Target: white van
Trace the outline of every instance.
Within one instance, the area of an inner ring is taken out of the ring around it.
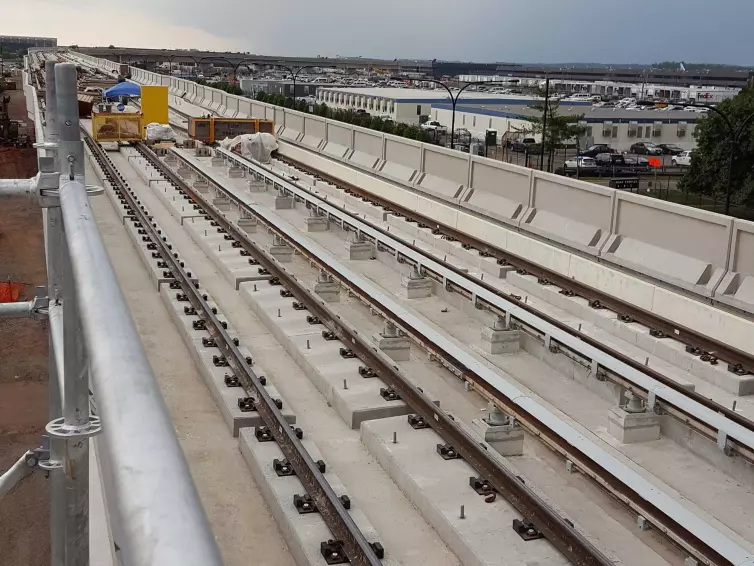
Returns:
[[[575,93],[568,96],[567,98],[563,99],[563,101],[582,101],[587,102],[592,100],[593,95],[589,93]]]

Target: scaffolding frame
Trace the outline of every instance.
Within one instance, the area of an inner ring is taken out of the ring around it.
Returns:
[[[80,131],[75,64],[45,61],[45,109],[43,117],[37,93],[30,81],[25,88],[32,90],[39,166],[39,173],[32,179],[0,180],[0,197],[25,195],[37,201],[42,210],[48,282],[47,292],[39,288],[33,301],[3,304],[0,317],[32,317],[49,320],[49,421],[40,446],[28,451],[0,478],[0,497],[34,470],[48,477],[50,497],[51,565],[56,566],[85,566],[89,564],[89,471],[90,445],[96,450],[115,563],[127,565],[194,566],[221,566],[219,552],[161,395],[98,230],[89,199],[103,190],[85,184],[85,152]],[[96,399],[97,415],[90,408],[90,389]]]

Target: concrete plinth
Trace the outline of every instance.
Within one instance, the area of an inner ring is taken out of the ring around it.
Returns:
[[[517,330],[501,330],[490,327],[486,327],[482,329],[481,338],[481,349],[487,353],[492,354],[515,353],[519,351],[520,347],[520,332]]]
[[[211,148],[205,145],[198,145],[195,150],[195,155],[198,157],[209,157],[211,154]]]
[[[226,211],[230,210],[230,206],[231,202],[227,197],[215,197],[212,201],[212,203],[217,209],[222,211]]]
[[[275,199],[275,210],[285,209],[289,209],[293,208],[293,200],[291,197],[287,197],[277,196]]]
[[[219,167],[224,165],[225,161],[221,156],[215,156],[211,158],[211,166],[215,167]]]
[[[278,262],[283,263],[287,263],[291,262],[293,253],[293,249],[287,245],[276,245],[272,244],[268,250],[271,256],[275,258]]]
[[[230,166],[227,170],[227,174],[229,178],[240,178],[244,177],[245,172],[243,168],[235,166]]]
[[[278,476],[272,465],[273,459],[286,459],[277,442],[258,442],[253,429],[245,427],[239,435],[239,449],[251,472],[252,476],[280,530],[295,561],[298,566],[326,566],[320,550],[320,543],[334,538],[319,512],[299,514],[293,503],[294,494],[304,494],[306,490],[297,476]],[[354,506],[347,512],[367,540],[384,542],[362,510]],[[327,481],[337,495],[350,495],[339,478],[328,466],[325,475]],[[315,461],[325,459],[315,444],[305,436],[302,442],[306,450]],[[381,563],[385,566],[400,566],[400,562],[391,554],[389,546]]]
[[[362,442],[408,499],[419,511],[464,566],[500,566],[514,564],[564,566],[569,563],[547,539],[524,541],[509,525],[521,515],[500,495],[489,503],[470,486],[470,478],[477,478],[480,474],[463,459],[444,460],[437,452],[437,445],[446,442],[430,428],[419,430],[412,429],[405,416],[368,421],[362,424],[361,431]],[[465,509],[461,517],[461,505]]]
[[[249,192],[264,192],[266,189],[265,183],[263,181],[253,180],[249,180],[247,183],[247,188]]]
[[[395,361],[408,361],[410,358],[410,340],[404,336],[387,336],[379,333],[372,336],[379,349],[392,359]]]
[[[522,428],[515,424],[495,425],[488,422],[486,418],[472,419],[472,426],[480,436],[500,454],[504,456],[514,456],[523,454],[524,440],[524,432]]]
[[[420,278],[402,277],[401,282],[401,287],[404,295],[409,299],[424,298],[432,296],[432,281],[425,277]]]
[[[322,298],[326,302],[331,303],[340,301],[340,287],[338,283],[332,282],[317,282],[314,287],[314,292]]]
[[[209,192],[209,182],[205,179],[197,179],[192,185],[194,189],[201,193],[205,194]]]
[[[367,260],[374,257],[374,245],[368,242],[346,242],[346,248],[349,253],[349,260]]]
[[[242,228],[248,233],[256,233],[258,225],[258,220],[254,217],[240,217],[237,222],[238,227]]]
[[[659,439],[660,435],[660,420],[659,416],[652,412],[632,413],[626,411],[621,407],[615,407],[610,410],[608,417],[608,433],[624,444],[633,443],[646,442]]]
[[[329,227],[329,222],[327,218],[323,217],[307,217],[305,220],[307,232],[312,232],[327,231]]]
[[[193,176],[193,172],[190,168],[181,166],[177,169],[177,174],[184,179],[188,180],[192,178]]]

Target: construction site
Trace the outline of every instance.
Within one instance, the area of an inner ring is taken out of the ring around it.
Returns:
[[[333,564],[431,566],[635,565],[640,566],[754,566],[754,293],[754,223],[388,134],[251,99],[184,79],[64,48],[33,47],[5,90],[0,133],[0,342],[0,563],[29,565],[324,566]]]

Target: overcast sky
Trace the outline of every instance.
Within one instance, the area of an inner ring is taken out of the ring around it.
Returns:
[[[754,15],[753,0],[630,0],[626,2],[590,0],[130,0],[123,2],[105,2],[93,0],[0,0],[0,35],[37,35],[58,37],[60,44],[136,46],[163,48],[201,48],[278,55],[359,55],[367,57],[526,62],[582,62],[649,63],[666,60],[744,64],[754,64],[754,33],[750,33]]]

